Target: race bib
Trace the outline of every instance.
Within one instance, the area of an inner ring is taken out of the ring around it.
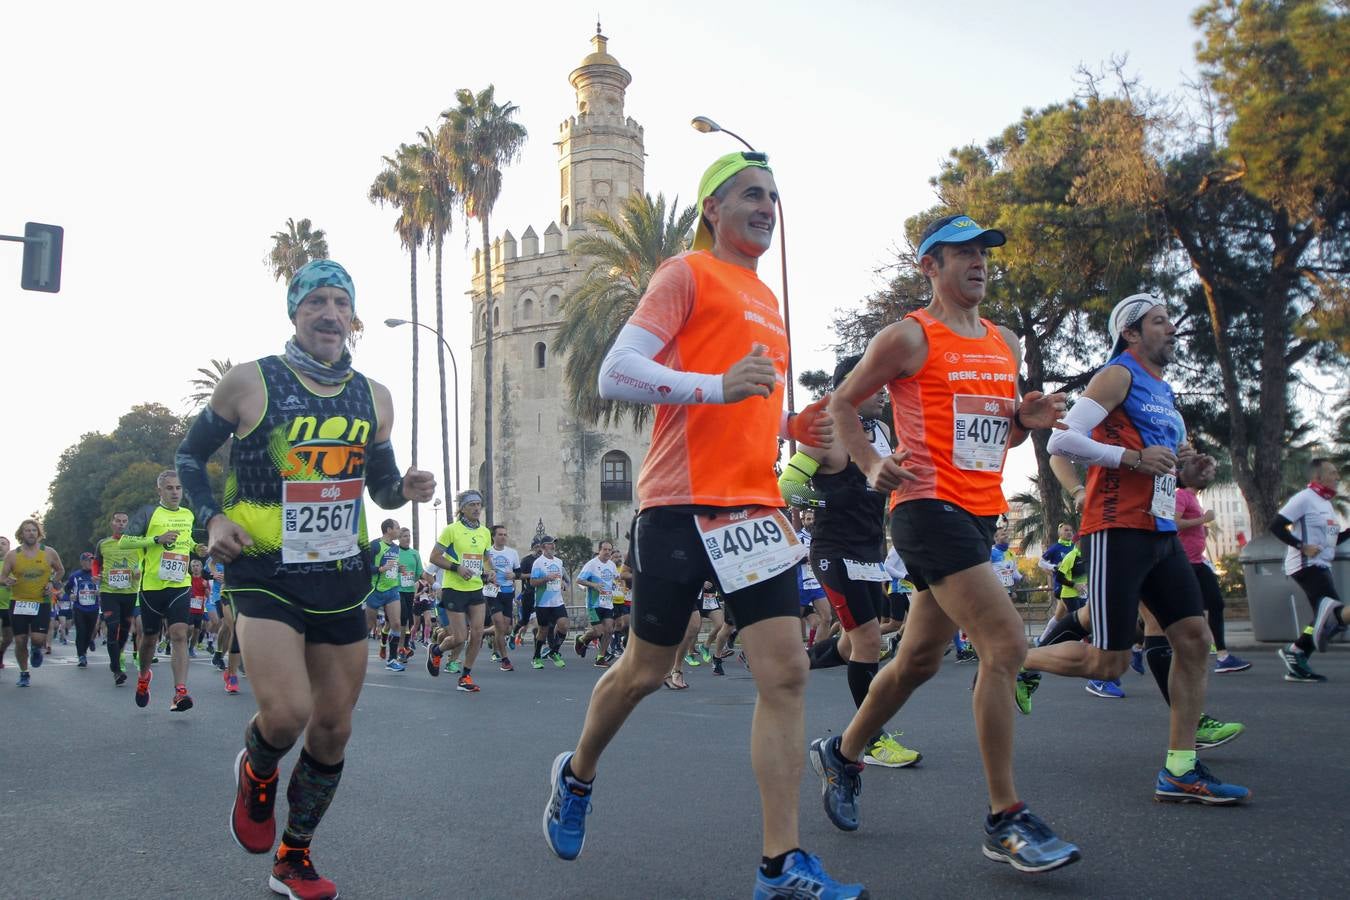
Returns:
[[[59,611],[67,612],[71,610],[72,605],[70,601],[63,600],[58,602],[57,606]]]
[[[459,563],[459,575],[466,580],[481,577],[484,567],[482,558],[479,556],[467,558]]]
[[[732,592],[769,579],[797,565],[807,552],[791,528],[785,516],[777,509],[757,507],[726,516],[711,518],[696,516],[695,521],[709,559],[724,591]]]
[[[416,582],[416,578],[412,571],[401,566],[399,570],[400,587],[403,592],[408,592],[415,587]]]
[[[597,596],[596,607],[603,609],[613,609],[613,595],[611,591],[600,591]]]
[[[1015,582],[1013,571],[1005,567],[996,567],[996,573],[1001,584],[1006,588],[1012,588]]]
[[[848,559],[843,560],[848,579],[852,581],[875,582],[888,582],[890,578],[881,563],[866,563]]]
[[[1176,506],[1176,476],[1172,474],[1154,476],[1152,499],[1150,507],[1150,514],[1161,519],[1175,520]]]
[[[110,588],[117,590],[128,590],[132,588],[132,570],[128,569],[111,569],[106,572],[107,583]]]
[[[188,555],[169,552],[165,552],[161,558],[158,573],[160,580],[167,582],[180,582],[186,578],[189,559]]]
[[[494,582],[488,581],[490,582],[485,582],[482,588],[482,593],[484,597],[489,599],[497,597],[499,594],[499,586]]]
[[[336,481],[299,482],[285,481],[282,486],[283,521],[282,536],[282,563],[287,564],[329,562],[348,558],[359,553],[357,530],[360,518],[363,478]]]
[[[35,616],[39,614],[40,604],[38,601],[15,601],[13,605],[13,615]]]
[[[953,463],[958,469],[984,471],[1000,470],[1012,428],[1016,402],[1011,398],[969,395],[956,395],[953,399],[954,424],[953,441]]]
[[[719,608],[718,596],[714,593],[703,595],[702,602],[702,609],[706,611],[711,611]]]
[[[98,602],[98,592],[93,589],[86,588],[79,590],[77,597],[77,601],[80,606],[87,607],[97,606]]]
[[[551,592],[561,592],[562,588],[562,580],[561,576],[551,576],[547,583],[547,590]]]
[[[203,612],[205,605],[205,598],[197,597],[190,597],[189,606],[189,610],[193,612]]]

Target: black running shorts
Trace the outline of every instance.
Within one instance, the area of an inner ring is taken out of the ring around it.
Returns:
[[[461,591],[448,588],[442,588],[439,605],[450,612],[459,613],[467,613],[470,605],[481,605],[485,603],[481,590]]]
[[[1129,650],[1135,642],[1140,601],[1146,604],[1164,630],[1184,618],[1203,615],[1203,600],[1196,576],[1175,533],[1125,528],[1111,528],[1084,536],[1082,546],[1088,561],[1087,603],[1092,619],[1092,644],[1099,649],[1110,651]]]
[[[709,580],[719,587],[724,606],[742,630],[765,618],[801,616],[796,567],[789,568],[775,577],[732,593],[724,589],[717,577],[695,525],[695,515],[725,515],[733,509],[679,510],[658,507],[642,511],[635,517],[630,533],[630,554],[627,560],[634,570],[635,581],[629,604],[633,607],[631,628],[641,640],[663,647],[676,647],[683,641],[692,613],[701,608],[702,583]]]
[[[1340,602],[1331,574],[1330,568],[1323,566],[1305,565],[1302,569],[1292,574],[1294,580],[1303,590],[1314,611],[1314,617],[1322,599],[1328,597]]]
[[[889,618],[897,622],[901,622],[907,617],[910,606],[910,594],[907,592],[896,592],[888,595],[888,606]]]
[[[508,622],[512,620],[514,615],[514,594],[498,594],[498,596],[488,600],[489,611],[491,615],[501,614]]]
[[[45,635],[50,626],[51,612],[51,602],[43,602],[38,604],[38,612],[34,615],[22,615],[14,611],[15,607],[11,606],[10,625],[14,636],[27,635],[33,633]],[[29,601],[12,601],[16,604]]]
[[[365,640],[369,632],[364,605],[340,612],[307,611],[293,603],[282,601],[269,594],[251,591],[230,591],[227,596],[232,605],[236,619],[241,616],[282,622],[303,636],[306,644],[346,645]]]
[[[932,499],[922,499],[903,502],[892,511],[890,521],[892,541],[908,571],[908,579],[920,592],[948,576],[982,564],[989,565],[996,523],[995,516],[977,516],[947,501]]]
[[[160,634],[165,625],[188,624],[189,620],[190,589],[186,587],[173,587],[155,590],[143,590],[141,594],[141,609],[142,633],[147,636]]]
[[[854,580],[849,577],[845,561],[841,558],[824,557],[811,559],[813,573],[825,592],[827,599],[845,631],[850,632],[860,626],[877,619],[885,607],[885,596],[882,582]]]
[[[535,607],[534,612],[538,627],[546,631],[553,628],[559,620],[567,617],[567,611],[565,606],[553,606],[549,607]]]

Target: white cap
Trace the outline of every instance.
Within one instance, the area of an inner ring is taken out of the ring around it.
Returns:
[[[1113,309],[1109,318],[1108,329],[1109,338],[1113,346],[1118,343],[1124,330],[1132,326],[1145,316],[1149,310],[1165,302],[1148,293],[1139,293],[1121,300]]]

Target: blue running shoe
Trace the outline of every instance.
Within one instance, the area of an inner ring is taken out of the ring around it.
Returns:
[[[1096,696],[1111,699],[1123,699],[1125,695],[1118,681],[1111,681],[1089,680],[1085,688],[1090,693]]]
[[[1137,674],[1144,675],[1144,669],[1143,652],[1139,649],[1131,649],[1131,657],[1130,666]]]
[[[576,781],[568,783],[564,776],[564,769],[573,754],[569,752],[559,753],[553,762],[550,777],[550,796],[543,815],[543,830],[550,849],[558,857],[565,860],[575,860],[583,849],[585,838],[585,819],[591,808],[590,791]]]
[[[1076,845],[1063,841],[1041,820],[1024,807],[1014,815],[1001,818],[992,827],[987,819],[984,828],[986,836],[982,849],[985,856],[992,860],[1007,863],[1022,872],[1045,872],[1079,861],[1082,854]]]
[[[385,665],[386,670],[394,672],[403,672],[406,670],[406,666],[402,663],[396,660],[391,660]]]
[[[1159,770],[1155,786],[1155,800],[1162,802],[1197,802],[1209,805],[1231,805],[1245,802],[1252,794],[1247,788],[1221,782],[1202,764],[1197,762],[1194,769],[1182,776],[1175,776],[1165,767]]]
[[[1213,671],[1217,674],[1231,673],[1244,671],[1251,668],[1252,664],[1234,654],[1226,652],[1216,660],[1215,667]]]
[[[33,645],[30,650],[30,665],[35,668],[41,667],[44,659],[43,653],[41,649]]]
[[[870,896],[863,884],[843,884],[831,878],[824,870],[818,857],[801,851],[796,851],[790,854],[779,877],[770,879],[760,869],[757,874],[754,900],[846,900],[866,900]]]
[[[847,831],[855,831],[859,828],[857,798],[861,791],[861,776],[864,766],[860,763],[846,761],[839,752],[839,736],[813,740],[809,754],[813,768],[821,778],[822,801],[826,815],[837,828]]]
[[[26,672],[21,672],[16,685],[18,687],[30,687],[30,673]]]

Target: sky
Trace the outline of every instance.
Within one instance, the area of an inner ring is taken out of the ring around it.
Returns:
[[[60,453],[89,431],[108,432],[133,404],[155,401],[186,414],[189,382],[212,359],[243,361],[279,351],[290,332],[284,291],[264,265],[271,237],[289,218],[311,218],[356,283],[356,310],[369,327],[355,349],[355,365],[394,392],[396,453],[406,466],[410,447],[409,331],[379,324],[409,313],[408,260],[392,229],[395,214],[365,199],[383,157],[436,122],[458,88],[495,85],[497,98],[515,103],[530,137],[521,160],[506,170],[491,231],[541,231],[558,215],[557,128],[576,106],[567,75],[591,49],[596,4],[513,2],[508,16],[481,22],[484,6],[464,3],[357,3],[107,4],[51,1],[11,6],[0,31],[0,75],[7,86],[0,138],[0,233],[21,235],[25,220],[66,228],[62,290],[56,295],[20,291],[20,245],[0,242],[0,368],[14,412],[0,451],[0,531],[44,505]],[[725,135],[696,133],[689,118],[706,114],[769,153],[784,204],[795,369],[833,368],[831,320],[883,284],[906,218],[933,204],[932,177],[952,147],[987,141],[1022,114],[1073,96],[1075,70],[1127,52],[1130,69],[1156,90],[1175,91],[1195,69],[1189,3],[1175,0],[921,3],[910,1],[736,4],[697,2],[597,4],[610,52],[632,73],[625,111],[645,128],[646,190],[690,204],[705,165],[738,145]],[[446,336],[465,374],[469,367],[468,274],[478,231],[457,221],[445,247]],[[420,463],[435,470],[440,455],[435,356],[423,346]],[[1034,467],[1028,444],[1009,455],[1006,493],[1021,491]],[[425,322],[435,314],[429,262],[422,257],[420,307]],[[467,373],[460,388],[464,463],[470,430]],[[776,245],[760,274],[780,291]]]

